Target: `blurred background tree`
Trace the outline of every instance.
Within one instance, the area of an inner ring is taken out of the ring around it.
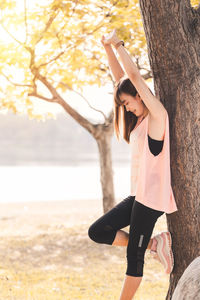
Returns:
[[[10,110],[17,114],[28,114],[30,119],[46,120],[53,117],[52,113],[39,114],[35,112],[34,102],[36,98],[59,105],[93,136],[97,142],[99,152],[101,171],[101,178],[104,212],[108,211],[115,203],[115,197],[114,193],[111,148],[111,139],[113,135],[113,111],[106,113],[92,106],[83,94],[83,87],[92,86],[104,87],[107,83],[112,81],[105,52],[100,41],[103,34],[105,35],[116,28],[120,38],[124,40],[127,48],[134,57],[135,62],[146,80],[151,78],[151,71],[149,70],[146,45],[139,9],[138,1],[108,1],[104,0],[96,2],[90,0],[78,1],[35,1],[34,7],[29,9],[28,2],[24,1],[23,10],[19,12],[17,8],[18,1],[0,1],[1,15],[0,23],[9,36],[9,41],[1,42],[0,47],[0,74],[1,78],[0,87],[0,108]],[[82,98],[94,111],[98,111],[104,118],[104,123],[92,122],[83,116],[81,112],[69,105],[68,100],[73,93]]]

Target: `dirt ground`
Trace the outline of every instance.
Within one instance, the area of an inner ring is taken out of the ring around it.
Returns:
[[[89,225],[103,214],[101,200],[73,201],[18,203],[0,204],[0,232],[1,236],[0,243],[0,300],[14,299],[19,300],[49,300],[53,299],[57,300],[64,299],[74,300],[79,299],[90,300],[107,299],[118,300],[126,268],[126,248],[93,243],[89,238],[87,233]],[[167,291],[169,276],[165,274],[162,265],[153,259],[147,251],[145,258],[144,278],[135,298],[137,300],[164,300]],[[166,230],[166,218],[162,215],[156,224],[153,235]]]

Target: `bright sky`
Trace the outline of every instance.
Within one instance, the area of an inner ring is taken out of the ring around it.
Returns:
[[[86,87],[83,92],[84,97],[89,101],[91,105],[100,110],[106,113],[112,109],[113,101],[113,96],[111,95],[112,91],[112,82],[106,87],[100,88],[96,86],[91,87],[91,86]],[[103,121],[102,115],[92,110],[84,100],[78,96],[72,93],[72,94],[68,95],[64,97],[68,103],[78,110],[81,114],[90,119],[96,120]],[[44,113],[48,111],[54,113],[63,112],[63,108],[57,104],[52,104],[40,99],[36,98],[34,100],[36,111],[39,113]],[[27,0],[27,8],[28,10],[32,9],[35,5],[37,3],[44,5],[45,3],[49,3],[49,0]],[[0,42],[8,42],[12,39],[0,25]],[[24,28],[20,31],[12,31],[12,34],[19,40],[24,41],[25,36],[25,32]],[[19,12],[24,10],[24,3],[20,0],[16,0]],[[20,72],[16,76],[17,79],[16,82],[20,83]],[[153,91],[153,85],[149,84],[150,87]]]

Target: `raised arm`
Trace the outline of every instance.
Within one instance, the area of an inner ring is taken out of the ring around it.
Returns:
[[[114,81],[118,82],[125,74],[120,64],[117,59],[115,54],[112,48],[111,44],[105,44],[104,41],[104,36],[103,36],[101,41],[105,49],[108,59],[108,61],[112,76],[114,80]]]
[[[148,87],[148,86],[141,75],[137,67],[133,61],[127,50],[121,45],[120,45],[116,48],[120,57],[122,64],[127,75],[135,87],[138,93],[153,117],[158,118],[159,117],[165,116],[166,110],[162,103],[152,94],[151,93]],[[109,36],[107,39],[105,36],[105,41],[103,42],[110,44],[110,43],[114,46],[115,46],[119,43],[120,39],[116,36],[116,31],[114,30]]]

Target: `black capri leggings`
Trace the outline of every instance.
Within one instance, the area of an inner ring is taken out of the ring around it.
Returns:
[[[88,232],[89,237],[94,241],[98,243],[102,243],[111,245],[115,238],[116,234],[118,230],[130,225],[129,232],[129,239],[127,249],[127,267],[126,274],[130,276],[143,277],[144,256],[150,240],[155,224],[157,220],[164,212],[152,209],[143,205],[135,200],[135,196],[128,196],[109,211],[98,219],[89,227]]]

